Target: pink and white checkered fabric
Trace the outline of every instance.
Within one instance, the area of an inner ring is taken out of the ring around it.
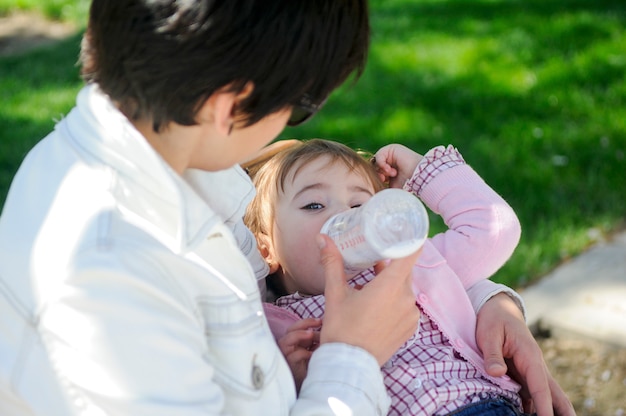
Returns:
[[[422,188],[425,186],[438,174],[449,168],[466,163],[458,150],[454,146],[450,145],[446,147],[438,146],[433,148],[425,154],[423,158],[417,166],[414,173],[404,186],[405,190],[414,192],[418,197]]]
[[[420,329],[382,368],[385,384],[391,399],[390,415],[398,416],[415,415],[444,415],[464,405],[493,397],[506,397],[519,406],[519,397],[515,393],[504,390],[482,377],[477,369],[463,359],[433,321],[423,313],[420,323]],[[296,293],[277,299],[276,304],[293,312],[302,318],[314,317],[319,318],[323,316],[325,303],[324,295],[305,297]],[[374,276],[372,269],[362,272],[350,281],[351,285],[366,285]]]

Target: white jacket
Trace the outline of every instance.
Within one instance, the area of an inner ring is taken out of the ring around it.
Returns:
[[[350,408],[353,415],[386,414],[389,402],[376,360],[363,350],[341,344],[324,345],[313,354],[307,378],[297,401],[290,371],[274,341],[263,313],[253,268],[240,248],[250,236],[237,223],[255,189],[239,167],[217,172],[190,171],[182,178],[172,171],[127,120],[94,85],[80,92],[76,107],[26,158],[13,182],[0,221],[0,415],[178,415],[323,415]],[[248,257],[258,260],[254,243]],[[232,229],[239,230],[239,241],[233,236]],[[254,266],[263,275],[263,264]]]

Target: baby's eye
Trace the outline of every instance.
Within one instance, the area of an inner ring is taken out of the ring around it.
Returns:
[[[351,206],[351,209],[356,208],[362,207],[360,206],[363,204],[355,204]]]
[[[324,207],[324,205],[320,203],[314,202],[312,203],[310,203],[302,207],[301,209],[306,210],[316,210],[323,209]]]

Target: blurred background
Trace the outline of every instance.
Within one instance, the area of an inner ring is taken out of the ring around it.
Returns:
[[[522,222],[522,241],[512,258],[493,279],[519,288],[533,282],[569,258],[626,226],[626,5],[623,0],[454,0],[371,0],[372,44],[367,70],[356,83],[348,83],[333,94],[322,111],[311,122],[296,128],[287,128],[279,138],[326,138],[341,141],[355,148],[373,152],[386,143],[401,143],[422,154],[438,144],[454,144],[478,173],[512,205]],[[27,151],[68,112],[81,85],[76,64],[89,0],[0,0],[0,208],[5,199],[11,179]],[[57,23],[67,31],[54,43],[21,44],[6,31],[11,17],[26,11]],[[441,221],[432,215],[432,233],[445,229]]]

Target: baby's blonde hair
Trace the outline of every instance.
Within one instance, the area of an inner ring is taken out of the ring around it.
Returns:
[[[297,175],[300,169],[320,157],[330,157],[329,164],[342,163],[351,171],[359,173],[372,184],[375,192],[382,190],[385,186],[380,179],[374,166],[363,152],[359,152],[339,142],[321,139],[313,139],[304,141],[295,141],[289,146],[274,155],[260,166],[249,167],[257,191],[256,195],[248,207],[243,220],[246,224],[257,237],[261,234],[271,236],[276,201],[284,189],[285,182],[289,174]]]

